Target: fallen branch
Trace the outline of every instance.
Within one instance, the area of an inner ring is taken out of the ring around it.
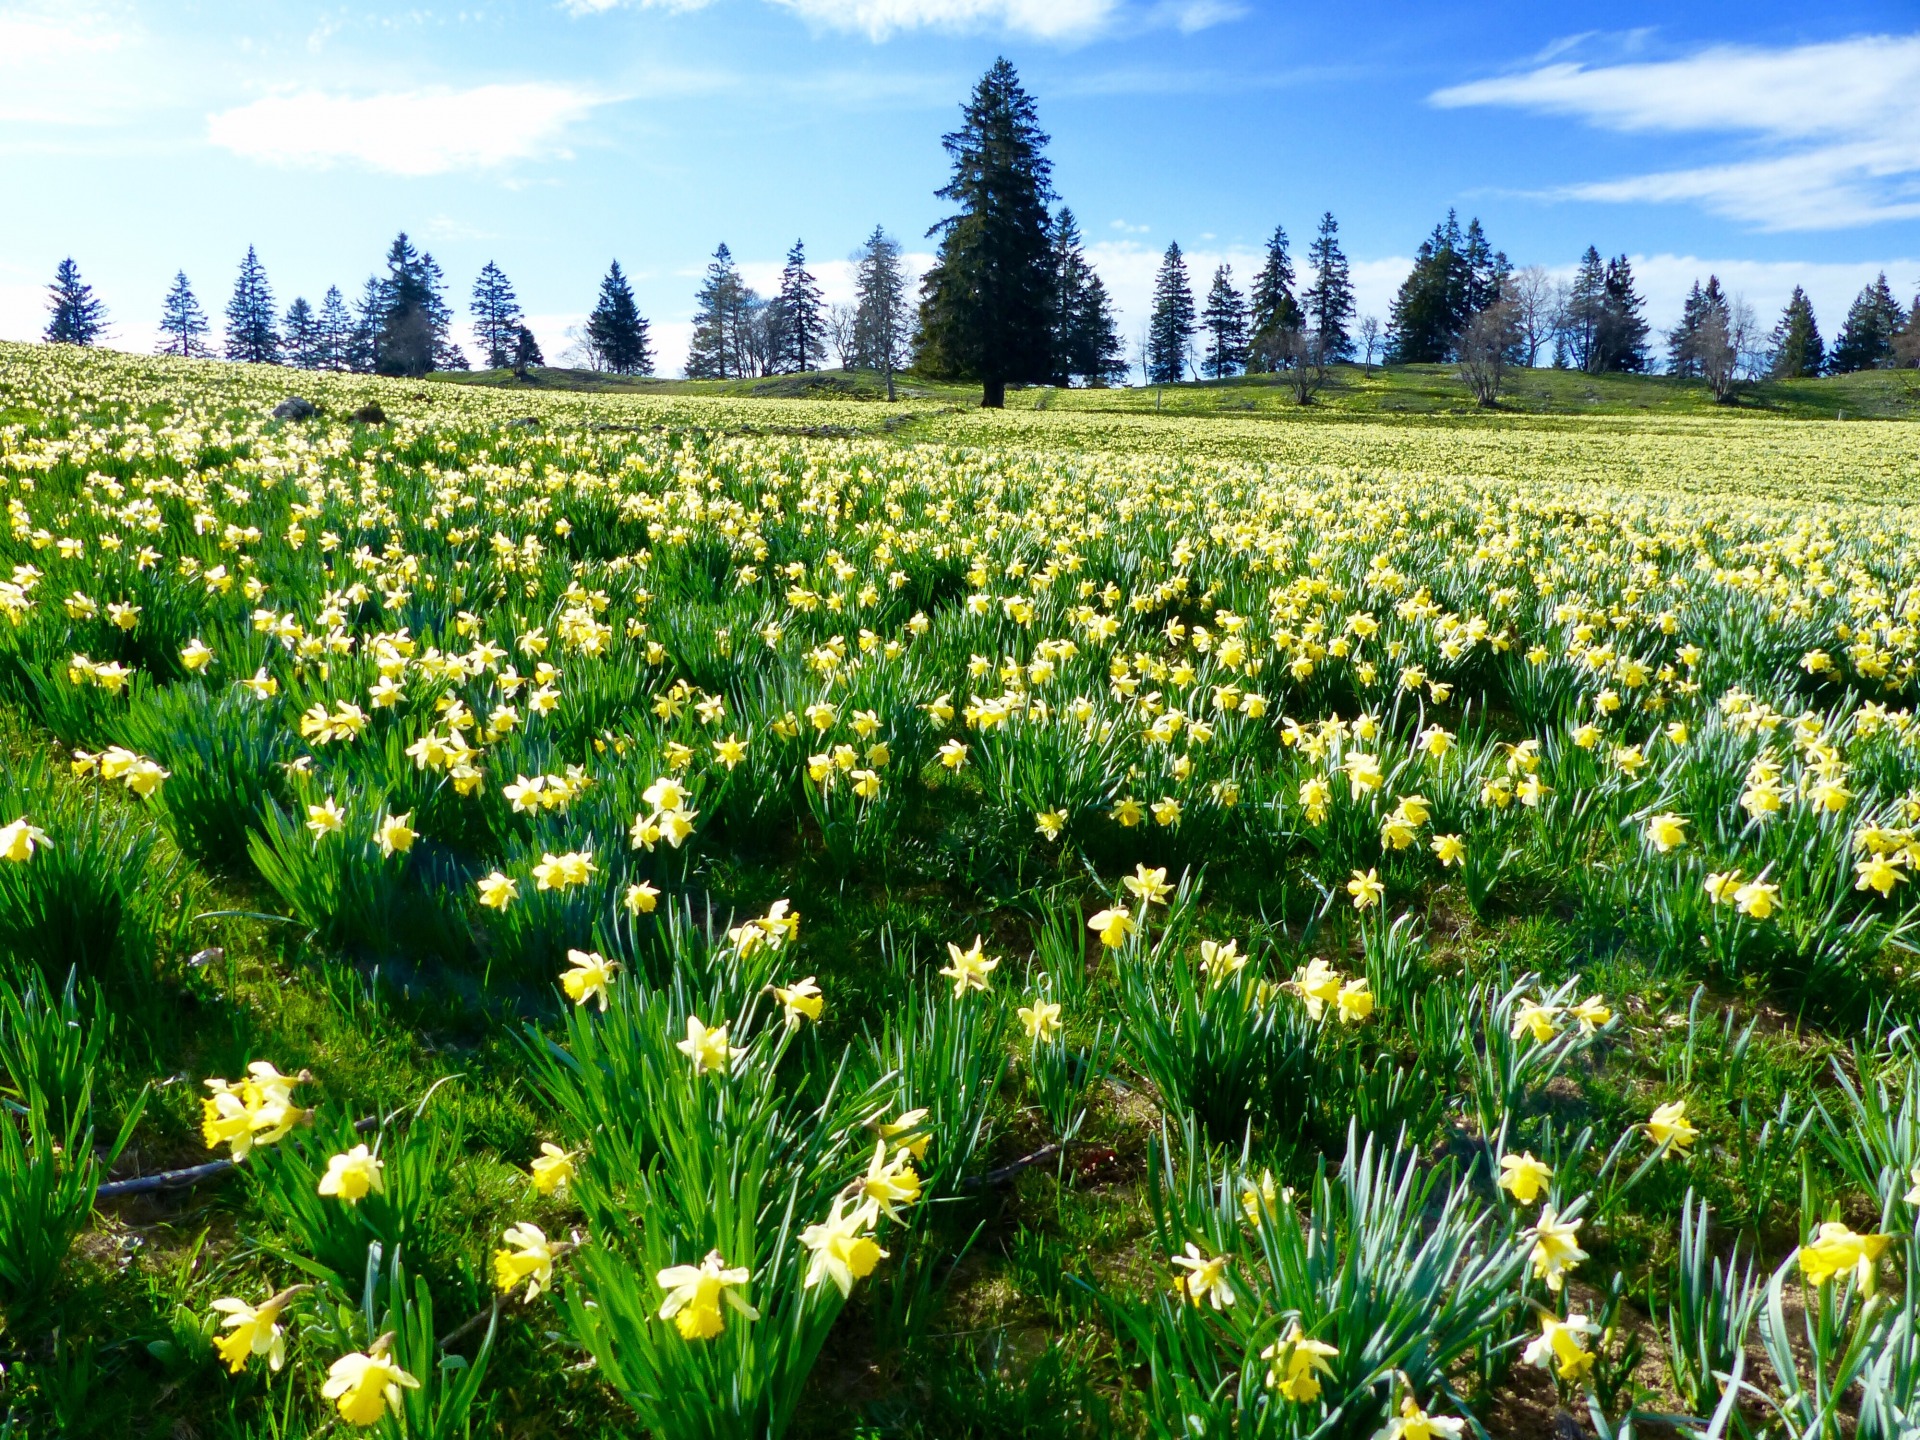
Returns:
[[[104,1183],[97,1188],[96,1199],[110,1199],[133,1195],[188,1188],[223,1175],[237,1168],[237,1162],[229,1158],[222,1158],[199,1165]],[[356,1120],[354,1128],[357,1133],[366,1133],[378,1128],[380,1121],[376,1115]]]

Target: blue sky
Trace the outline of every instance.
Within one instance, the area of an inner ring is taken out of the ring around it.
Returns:
[[[1365,309],[1382,315],[1417,243],[1450,206],[1479,217],[1516,263],[1568,267],[1587,244],[1636,256],[1655,322],[1667,323],[1691,279],[1712,269],[1768,316],[1796,282],[1807,285],[1829,337],[1854,291],[1882,267],[1905,299],[1920,286],[1920,21],[1910,0],[1611,5],[1606,30],[1582,31],[1569,7],[1514,3],[1305,6],[1248,0],[483,0],[407,7],[222,0],[0,0],[0,337],[28,338],[41,324],[41,286],[69,253],[109,306],[119,346],[148,349],[166,282],[181,267],[217,313],[248,243],[257,246],[279,299],[357,289],[396,230],[407,229],[442,260],[461,306],[476,269],[494,258],[514,281],[550,357],[557,360],[612,257],[631,273],[669,370],[680,363],[697,275],[722,239],[763,285],[799,236],[833,296],[845,287],[845,256],[877,222],[923,252],[945,170],[939,139],[979,72],[1005,53],[1037,96],[1063,198],[1074,208],[1134,334],[1160,250],[1173,239],[1191,254],[1197,288],[1224,261],[1245,281],[1276,221],[1303,247],[1323,209],[1337,215]]]

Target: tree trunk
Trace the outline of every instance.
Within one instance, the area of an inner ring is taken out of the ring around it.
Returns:
[[[1005,408],[1005,381],[1000,379],[988,379],[983,382],[982,408]]]

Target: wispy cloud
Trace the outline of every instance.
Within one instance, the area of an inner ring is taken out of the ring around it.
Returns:
[[[1920,35],[1880,35],[1776,49],[1719,45],[1681,59],[1600,65],[1563,61],[1439,90],[1429,98],[1439,107],[1500,106],[1574,117],[1622,133],[1718,134],[1745,139],[1746,152],[1713,164],[1570,184],[1557,193],[1590,200],[1689,203],[1766,230],[1832,229],[1920,216]]]
[[[418,176],[491,168],[555,152],[563,132],[605,98],[561,84],[493,84],[460,90],[440,88],[356,97],[310,92],[268,97],[208,117],[209,141],[245,159],[290,166],[325,166],[345,162],[392,174]]]
[[[1003,32],[1072,45],[1118,32],[1173,28],[1189,34],[1235,19],[1248,12],[1243,0],[766,0],[770,4],[791,11],[818,29],[863,34],[877,44],[905,32],[926,30],[956,33]],[[713,0],[560,0],[563,9],[575,16],[594,15],[621,8],[685,11],[704,8]]]
[[[118,62],[136,45],[128,28],[89,3],[0,7],[0,122],[61,125],[98,125],[115,118],[126,108]],[[76,71],[84,66],[90,83],[76,83]]]

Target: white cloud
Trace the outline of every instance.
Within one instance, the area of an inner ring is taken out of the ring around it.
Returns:
[[[82,125],[103,123],[125,109],[126,98],[117,59],[130,45],[130,33],[89,4],[0,8],[0,123]],[[85,70],[89,83],[75,83],[76,70]]]
[[[1720,45],[1678,60],[1590,66],[1566,61],[1439,90],[1429,98],[1442,108],[1505,106],[1578,118],[1623,133],[1723,134],[1743,137],[1757,153],[1715,164],[1566,186],[1559,194],[1580,199],[1697,204],[1715,213],[1769,230],[1833,229],[1920,215],[1920,35],[1865,37],[1779,49]]]
[[[1049,40],[1085,40],[1107,29],[1120,13],[1119,0],[772,0],[815,24],[828,28],[864,33],[876,43],[902,31],[921,29],[964,31],[1002,29]]]
[[[439,88],[354,98],[311,92],[265,98],[208,117],[208,138],[212,143],[247,159],[283,165],[327,166],[343,160],[393,174],[417,176],[490,168],[554,152],[561,133],[600,102],[602,98],[568,86],[529,83],[488,85],[462,90]]]

